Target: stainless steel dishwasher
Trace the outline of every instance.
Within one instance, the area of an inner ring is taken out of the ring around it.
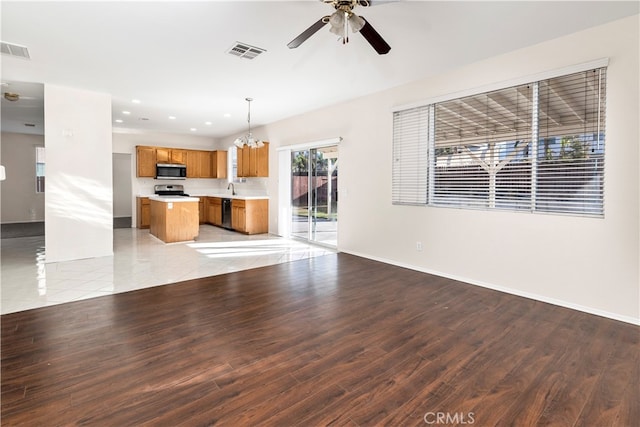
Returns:
[[[231,217],[232,213],[231,204],[231,199],[226,198],[222,198],[222,227],[227,229],[231,229]]]

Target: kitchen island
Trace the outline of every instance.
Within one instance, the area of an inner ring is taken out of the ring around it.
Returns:
[[[195,240],[199,233],[199,197],[175,196],[150,196],[150,233],[159,239],[166,243],[170,243]]]

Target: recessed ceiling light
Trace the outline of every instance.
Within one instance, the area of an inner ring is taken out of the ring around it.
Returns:
[[[225,112],[224,117],[227,118],[231,117],[231,114],[230,113],[226,113]]]
[[[116,119],[115,122],[118,123],[123,123],[123,120],[121,119]]]
[[[131,114],[129,111],[122,111],[122,114],[128,115]]]
[[[139,104],[142,102],[138,99],[132,99],[132,101],[131,102],[135,104]]]
[[[212,123],[211,121],[207,121],[206,123],[205,121],[205,125],[209,126],[213,124]]]
[[[190,131],[194,132],[197,131],[197,128],[190,128]]]
[[[177,119],[176,118],[175,116],[168,116],[168,119],[173,120]]]

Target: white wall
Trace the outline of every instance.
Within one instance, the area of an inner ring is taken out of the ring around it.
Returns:
[[[44,90],[46,169],[45,192],[45,230],[46,262],[53,262],[113,255],[112,151],[111,124],[111,95],[46,84]]]
[[[2,132],[1,137],[1,163],[5,166],[7,179],[1,183],[1,212],[0,217],[2,224],[39,221],[44,221],[44,193],[36,193],[35,165],[36,157],[35,146],[44,146],[44,136]]]
[[[638,168],[639,66],[638,15],[503,55],[407,85],[255,129],[254,133],[271,141],[269,192],[272,196],[271,207],[278,206],[277,147],[341,136],[340,157],[339,250],[417,269],[634,323],[640,322],[640,243],[639,213],[640,191]],[[568,216],[424,207],[394,206],[391,202],[392,107],[532,75],[606,57],[610,59],[608,74],[605,189],[605,219],[581,218]],[[278,230],[277,209],[270,209],[270,231]],[[422,241],[423,251],[416,251],[416,241]]]
[[[113,218],[132,217],[133,207],[131,204],[132,187],[131,154],[121,153],[114,153],[112,158],[113,194]]]

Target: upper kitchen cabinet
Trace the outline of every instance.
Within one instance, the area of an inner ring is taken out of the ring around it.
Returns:
[[[169,148],[157,147],[155,148],[156,154],[156,163],[171,163],[171,149]]]
[[[227,178],[227,151],[215,151],[211,153],[211,163],[210,161],[212,177],[215,178]]]
[[[187,173],[187,178],[227,178],[227,151],[214,151],[183,149],[147,146],[136,146],[137,160],[137,177],[156,177],[156,163],[169,163],[182,164],[186,165]]]
[[[187,160],[187,150],[181,149],[171,149],[170,154],[170,163],[175,164],[186,164]]]
[[[197,157],[199,165],[199,178],[215,178],[215,174],[213,174],[212,169],[212,152],[206,151],[197,151]]]
[[[237,151],[237,163],[238,177],[269,177],[269,143],[264,141],[264,147],[252,148],[245,146]]]
[[[189,150],[186,154],[186,160],[187,178],[199,178],[201,174],[200,165],[200,159],[199,152],[194,150]]]
[[[182,164],[186,164],[187,160],[187,150],[181,149],[170,148],[162,147],[156,147],[156,163]]]
[[[212,174],[211,159],[212,153],[208,151],[196,150],[186,150],[187,178],[216,178]]]
[[[157,160],[156,159],[156,151],[155,147],[138,146],[136,147],[137,163],[137,177],[155,177]]]

